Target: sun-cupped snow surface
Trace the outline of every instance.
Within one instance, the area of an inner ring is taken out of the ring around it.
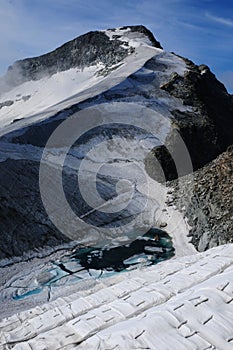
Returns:
[[[87,349],[151,349],[155,350],[168,349],[182,350],[193,349],[202,350],[206,349],[229,350],[233,348],[233,253],[233,245],[225,245],[210,250],[206,252],[170,260],[148,268],[144,268],[104,279],[92,288],[80,291],[30,310],[24,311],[4,319],[0,323],[0,349],[26,350]]]

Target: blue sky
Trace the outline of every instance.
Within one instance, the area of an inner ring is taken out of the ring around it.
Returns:
[[[203,63],[207,64],[220,80],[224,82],[230,92],[233,92],[233,0],[121,0],[17,0],[0,0],[0,28],[1,32],[0,41],[0,74],[3,75],[9,65],[18,59],[42,54],[55,48],[79,35],[91,30],[103,29],[125,25],[142,24],[149,28],[165,49],[189,58],[198,64]]]

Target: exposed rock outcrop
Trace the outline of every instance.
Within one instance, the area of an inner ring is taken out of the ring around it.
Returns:
[[[193,111],[188,111],[182,112],[178,110],[173,110],[174,124],[178,129],[190,153],[194,169],[195,170],[203,166],[225,151],[228,146],[232,144],[233,126],[233,101],[232,96],[228,94],[223,84],[217,80],[214,74],[210,71],[208,67],[204,65],[197,66],[185,58],[189,70],[185,71],[184,78],[175,73],[171,77],[169,81],[160,87],[165,90],[171,95],[181,99],[184,105],[192,106]]]
[[[182,210],[186,216],[191,227],[190,235],[192,238],[192,242],[200,252],[217,245],[233,242],[233,204],[232,199],[233,177],[233,147],[229,147],[226,152],[222,154],[215,160],[193,174],[180,179],[180,186],[178,186],[178,182],[176,181],[170,183],[175,189],[172,195],[173,204],[178,205],[180,210]],[[191,201],[188,200],[191,196]]]

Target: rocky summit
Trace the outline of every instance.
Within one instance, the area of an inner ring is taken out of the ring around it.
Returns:
[[[38,80],[45,76],[68,70],[72,68],[83,68],[102,62],[107,68],[122,61],[133,49],[133,47],[129,45],[128,50],[123,48],[121,40],[116,40],[121,37],[117,35],[113,35],[113,40],[109,40],[109,38],[105,32],[96,31],[94,32],[89,32],[74,39],[66,43],[53,51],[38,57],[24,59],[17,61],[11,66],[8,69],[7,73],[4,78],[4,83],[8,86],[16,86],[23,82],[33,80]],[[154,47],[162,48],[159,42],[154,37],[152,33],[144,26],[133,26],[129,27],[132,32],[140,33],[149,39]],[[110,30],[114,32],[114,29]],[[125,44],[128,45],[127,41]]]

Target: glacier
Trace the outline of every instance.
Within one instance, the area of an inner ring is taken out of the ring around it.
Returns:
[[[55,300],[18,313],[8,317],[0,322],[0,349],[18,349],[52,350],[59,349],[143,349],[218,349],[231,350],[233,345],[232,328],[233,306],[233,286],[232,282],[233,272],[233,244],[213,248],[206,252],[172,259],[154,266],[143,268],[97,281],[93,285],[88,284],[68,295],[60,296]]]

